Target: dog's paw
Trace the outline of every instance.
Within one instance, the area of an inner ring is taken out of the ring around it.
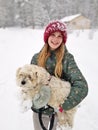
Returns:
[[[64,125],[60,125],[58,122],[57,124],[57,130],[72,130],[72,128],[71,127],[67,125],[66,126]]]
[[[31,100],[26,100],[22,103],[21,112],[25,112],[29,110],[30,108],[31,110],[32,102]]]

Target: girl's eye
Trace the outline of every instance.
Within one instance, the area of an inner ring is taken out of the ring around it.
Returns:
[[[50,35],[53,37],[56,35],[52,34]]]
[[[62,36],[60,35],[57,37],[62,38]]]

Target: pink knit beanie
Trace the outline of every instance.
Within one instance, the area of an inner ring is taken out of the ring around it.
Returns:
[[[59,21],[52,21],[54,22],[50,22],[46,27],[44,34],[44,42],[47,43],[47,41],[50,35],[53,33],[57,31],[61,32],[61,33],[63,37],[63,41],[65,45],[67,38],[67,30],[65,24]]]

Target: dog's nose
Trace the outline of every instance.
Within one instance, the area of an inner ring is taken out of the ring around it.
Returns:
[[[20,84],[25,85],[26,81],[25,82],[24,80],[20,82],[22,83]]]

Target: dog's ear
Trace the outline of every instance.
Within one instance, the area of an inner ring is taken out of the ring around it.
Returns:
[[[18,68],[16,71],[16,78],[18,76],[21,69],[22,68]]]

